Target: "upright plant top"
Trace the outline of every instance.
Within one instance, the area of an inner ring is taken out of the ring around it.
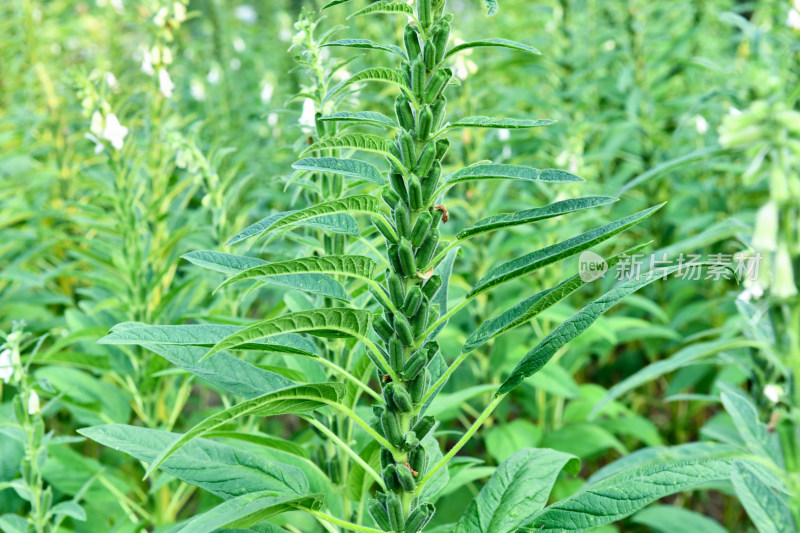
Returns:
[[[374,67],[361,71],[329,91],[324,102],[334,102],[357,82],[383,82],[400,89],[393,103],[394,118],[380,113],[344,111],[317,117],[318,137],[293,166],[326,184],[336,179],[335,197],[298,210],[274,214],[241,231],[231,242],[267,235],[271,240],[295,229],[336,235],[341,246],[323,248],[336,254],[324,255],[319,248],[301,258],[268,263],[256,258],[208,251],[189,254],[190,261],[232,275],[223,285],[254,279],[316,294],[319,308],[291,312],[241,327],[218,324],[175,326],[118,325],[102,342],[143,345],[243,401],[204,420],[181,436],[146,439],[140,428],[101,426],[84,430],[88,437],[133,453],[150,464],[147,475],[159,468],[189,483],[197,484],[228,501],[190,520],[180,531],[213,531],[221,527],[249,527],[285,510],[304,509],[322,522],[357,531],[419,532],[435,515],[433,500],[447,476],[447,462],[465,445],[507,394],[548,362],[555,353],[618,301],[656,278],[646,277],[624,281],[557,327],[524,356],[465,434],[443,456],[434,437],[438,422],[427,411],[452,374],[471,353],[496,336],[525,323],[587,283],[577,275],[526,299],[479,325],[450,364],[436,340],[449,318],[481,294],[601,243],[651,215],[659,206],[653,207],[490,268],[461,300],[449,307],[448,284],[460,244],[477,236],[611,203],[616,199],[600,196],[581,197],[479,220],[445,243],[440,238],[449,217],[445,193],[465,181],[515,180],[519,186],[577,182],[581,179],[564,171],[484,162],[445,173],[450,131],[460,128],[528,128],[546,126],[553,121],[475,116],[448,121],[446,91],[457,82],[448,63],[455,54],[470,48],[495,46],[539,54],[533,47],[503,39],[482,39],[447,48],[454,15],[445,13],[445,0],[418,0],[414,4],[386,1],[372,3],[351,16],[391,12],[408,16],[401,47],[356,38],[327,42],[322,45],[385,51],[400,58],[398,68]],[[304,472],[281,462],[269,465],[284,481],[239,478],[234,466],[219,472],[220,480],[199,476],[196,462],[184,469],[180,465],[214,449],[217,461],[241,464],[251,459],[241,449],[199,438],[242,416],[264,417],[283,414],[301,415],[339,452],[335,468],[327,468],[331,482],[349,485],[341,505],[323,499],[331,495],[311,494]],[[556,528],[584,520],[589,528],[625,516],[611,513],[603,523],[588,509],[583,518],[557,509],[542,511],[545,500],[514,514],[482,492],[455,528],[460,532]],[[299,383],[231,356],[231,350],[270,352],[313,359],[326,367],[330,381]],[[377,153],[388,161],[388,171],[382,172],[374,164],[342,154]],[[367,421],[356,412],[363,393],[372,401],[373,417]],[[486,529],[477,507],[496,514],[503,527]],[[368,482],[365,490],[352,490],[350,472],[359,471]],[[353,131],[357,124],[385,129],[386,136]],[[368,216],[377,232],[362,224],[363,236],[353,215]],[[361,450],[354,449],[355,431],[372,441]],[[368,510],[368,516],[350,507],[350,499]],[[645,503],[660,496],[655,492],[637,499]],[[335,414],[329,418],[314,418],[312,411]],[[344,517],[331,516],[330,509],[343,509]],[[339,341],[313,342],[306,335]],[[607,259],[609,268],[619,261],[619,254]],[[344,254],[348,247],[366,255]],[[336,342],[343,343],[343,350],[329,349]],[[555,458],[559,471],[567,459]],[[325,7],[342,4],[349,0],[336,0]]]

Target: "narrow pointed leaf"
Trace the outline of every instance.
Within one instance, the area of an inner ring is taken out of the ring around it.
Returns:
[[[475,286],[467,296],[473,297],[498,285],[520,277],[540,268],[572,256],[607,240],[651,215],[665,204],[661,204],[629,216],[569,239],[507,262],[490,270]]]
[[[342,396],[344,389],[343,385],[336,383],[318,383],[316,384],[300,385],[286,388],[244,401],[207,418],[176,439],[157,456],[151,463],[145,475],[147,477],[170,457],[195,439],[228,423],[242,416],[247,416],[251,415],[265,417],[287,414],[299,414],[306,413],[335,402]]]
[[[476,349],[491,339],[508,331],[526,323],[545,310],[566,298],[588,283],[581,278],[580,274],[576,274],[553,287],[540,292],[524,300],[498,315],[482,323],[477,330],[472,333],[462,348],[462,353]],[[644,244],[614,255],[606,261],[609,269],[615,266],[623,255],[632,255],[648,245]]]
[[[250,492],[270,490],[278,494],[295,496],[308,493],[308,483],[305,476],[299,468],[270,460],[231,446],[204,439],[196,439],[174,454],[162,464],[161,470],[185,482],[199,487],[225,499],[229,499]],[[159,453],[181,436],[177,434],[129,425],[113,424],[80,429],[79,433],[107,447],[124,452],[147,464],[153,462]]]
[[[759,533],[796,533],[796,529],[790,508],[785,498],[765,483],[754,469],[744,462],[736,462],[733,466],[731,480],[738,498]]]
[[[526,378],[539,371],[555,354],[559,349],[578,336],[594,323],[596,319],[624,298],[656,280],[661,279],[661,274],[668,275],[680,269],[682,265],[674,265],[665,269],[656,276],[644,274],[621,283],[599,298],[595,300],[558,326],[535,347],[526,354],[498,390],[497,395],[506,394],[521,384]]]
[[[403,14],[413,16],[414,12],[412,6],[405,2],[399,1],[390,1],[386,0],[373,3],[363,8],[348,16],[348,20],[355,17],[371,14],[376,14],[380,13],[385,14]]]
[[[351,0],[331,0],[331,1],[325,4],[321,9],[322,10],[328,9],[328,8],[343,4],[348,2]]]
[[[447,179],[446,184],[450,185],[470,181],[495,180],[502,179],[521,180],[541,182],[582,182],[581,178],[562,170],[554,169],[538,169],[522,166],[503,164],[486,164],[467,167],[456,172]]]
[[[333,41],[323,44],[322,47],[335,46],[362,49],[368,49],[384,51],[396,54],[404,60],[408,59],[405,53],[400,47],[393,45],[386,45],[378,43],[365,39],[340,39],[342,40]]]
[[[546,505],[552,487],[561,471],[569,464],[574,472],[580,463],[576,456],[549,449],[525,448],[515,453],[501,464],[477,496],[472,501],[456,527],[454,533],[505,533],[514,530],[525,523],[527,519]]]
[[[306,333],[319,336],[330,337],[352,336],[363,339],[367,336],[370,327],[372,315],[370,311],[341,308],[330,308],[290,313],[271,319],[258,322],[234,333],[218,342],[208,353],[207,357],[224,350],[235,348],[242,349],[250,343],[255,340],[285,333]]]
[[[254,257],[243,256],[209,250],[199,250],[186,253],[182,257],[193,264],[218,272],[226,274],[234,274],[259,265],[267,264],[267,262]]]
[[[502,228],[526,224],[554,217],[584,209],[605,205],[617,201],[616,197],[592,196],[561,201],[543,207],[526,210],[510,214],[500,214],[482,219],[459,233],[456,237],[461,240]]]
[[[220,285],[218,289],[238,281],[254,279],[263,280],[278,276],[284,276],[290,274],[302,275],[307,274],[325,274],[346,276],[364,280],[372,280],[376,266],[374,261],[364,256],[348,255],[338,256],[308,257],[256,266],[246,270],[228,279]]]
[[[489,38],[463,43],[453,47],[446,53],[445,58],[449,57],[457,53],[467,49],[481,47],[503,47],[528,52],[537,55],[541,55],[541,52],[529,45],[501,38]]]
[[[733,459],[699,459],[645,466],[626,470],[597,482],[584,485],[576,494],[557,502],[536,514],[528,525],[517,531],[531,533],[582,532],[621,520],[658,499],[712,482],[726,481],[730,477]]]
[[[525,119],[503,118],[494,118],[483,116],[473,116],[460,119],[445,126],[446,130],[461,128],[487,128],[510,129],[521,129],[548,126],[556,122],[554,120],[544,119]]]
[[[674,505],[652,505],[636,513],[631,519],[633,523],[645,525],[654,533],[682,533],[691,532],[714,533],[730,533],[713,519],[709,518],[698,512]]]
[[[382,137],[375,135],[359,133],[349,133],[318,141],[304,150],[301,154],[301,156],[311,153],[317,153],[325,150],[346,148],[381,154],[388,156],[390,155],[388,141]]]
[[[298,170],[302,170],[316,172],[326,172],[352,178],[363,179],[373,182],[379,185],[385,185],[385,180],[378,169],[369,163],[353,159],[342,159],[330,157],[324,157],[322,158],[304,158],[294,163],[292,167]]]
[[[758,411],[752,400],[739,389],[724,383],[722,387],[721,400],[726,411],[730,415],[739,434],[748,450],[755,455],[767,461],[773,461],[777,464],[781,464],[782,456],[778,436],[774,431],[770,431],[764,423],[760,421]]]
[[[349,78],[341,82],[331,89],[325,97],[323,104],[340,93],[348,87],[354,84],[364,82],[380,82],[395,85],[411,96],[410,90],[407,84],[405,76],[393,68],[383,67],[372,67],[361,71],[353,75]]]
[[[270,215],[247,227],[226,242],[226,246],[230,246],[254,236],[262,234],[264,229],[270,226],[277,221],[295,212],[296,211],[287,211],[285,212],[277,213]]]

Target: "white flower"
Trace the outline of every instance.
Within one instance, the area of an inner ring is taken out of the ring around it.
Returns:
[[[166,98],[171,98],[173,93],[174,85],[171,79],[167,70],[162,68],[158,72],[159,86],[159,90],[162,95]]]
[[[39,397],[36,391],[32,390],[28,399],[28,414],[33,415],[37,414],[41,411],[40,401]]]
[[[214,85],[218,83],[220,79],[221,74],[219,68],[216,66],[212,66],[208,73],[207,78],[208,83]]]
[[[260,98],[262,103],[266,104],[270,102],[272,98],[274,91],[274,85],[268,82],[265,82],[260,94]]]
[[[497,135],[499,140],[504,142],[510,140],[511,137],[510,130],[504,128],[497,130]]]
[[[110,89],[115,90],[116,90],[118,86],[118,82],[116,77],[115,77],[113,73],[107,71],[104,75],[104,80],[106,84]]]
[[[178,23],[183,22],[186,18],[187,12],[186,8],[184,4],[180,2],[174,2],[173,6],[174,18]]]
[[[764,395],[773,403],[778,403],[781,399],[784,393],[783,389],[780,385],[768,384],[764,389]]]
[[[170,48],[166,47],[160,49],[160,54],[161,64],[168,65],[172,63],[173,59],[172,53]]]
[[[703,116],[699,115],[695,117],[695,125],[697,132],[701,135],[706,134],[709,128],[709,125],[706,119]]]
[[[93,134],[97,136],[101,136],[102,134],[104,123],[103,118],[99,111],[95,111],[92,115],[91,121],[90,130]]]
[[[117,117],[112,112],[105,117],[105,127],[102,133],[102,138],[110,142],[113,147],[118,150],[122,148],[124,140],[128,132],[127,128],[121,125]]]
[[[779,224],[779,213],[777,204],[773,201],[769,201],[757,210],[752,244],[755,249],[767,251],[774,251],[777,247]]]
[[[204,87],[203,83],[198,80],[193,80],[190,84],[190,93],[193,98],[198,101],[204,101],[206,97],[205,87]]]
[[[752,300],[758,300],[764,293],[763,289],[759,283],[755,282],[739,294],[738,299],[748,303]]]
[[[787,18],[787,25],[791,28],[796,30],[800,30],[800,6],[797,5],[797,2],[795,2],[795,7],[790,9]]]
[[[253,24],[257,21],[258,17],[256,10],[250,5],[245,4],[238,6],[234,9],[234,15],[237,19],[246,24]]]
[[[3,382],[8,383],[14,373],[14,369],[11,358],[11,353],[12,353],[9,349],[5,349],[0,352],[0,378]]]
[[[154,75],[155,73],[153,66],[153,58],[151,52],[148,50],[144,50],[143,55],[141,69],[144,73],[150,76]]]
[[[299,120],[299,124],[306,127],[315,128],[316,124],[315,117],[316,111],[314,101],[309,98],[306,98],[303,104],[303,108],[301,116]]]
[[[164,27],[166,23],[168,12],[166,7],[161,7],[153,18],[154,24],[159,27]]]

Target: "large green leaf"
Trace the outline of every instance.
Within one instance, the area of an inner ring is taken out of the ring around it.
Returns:
[[[375,135],[360,133],[348,133],[325,139],[318,141],[305,149],[301,154],[301,158],[310,153],[318,153],[326,150],[341,149],[345,148],[381,154],[390,157],[388,141],[382,137]]]
[[[674,265],[654,275],[647,274],[624,281],[599,298],[595,300],[558,326],[535,347],[526,354],[498,390],[497,395],[506,394],[521,384],[526,378],[540,370],[555,354],[562,347],[585,331],[600,316],[624,298],[656,280],[675,272],[680,269],[682,265]]]
[[[736,494],[759,533],[793,533],[797,531],[790,508],[785,497],[774,490],[761,479],[757,472],[746,463],[737,461],[733,466],[731,478]]]
[[[234,274],[259,265],[267,264],[268,262],[254,257],[236,255],[227,253],[210,250],[199,250],[186,253],[181,257],[198,266],[211,270],[227,274]]]
[[[400,47],[393,45],[386,45],[378,43],[365,39],[343,39],[324,43],[321,47],[335,46],[362,49],[368,49],[386,51],[396,54],[404,60],[408,59],[405,53]]]
[[[204,439],[195,439],[173,455],[160,466],[163,471],[187,483],[197,486],[225,499],[229,499],[246,493],[269,490],[278,494],[293,496],[307,494],[308,483],[302,471],[296,467],[269,460],[227,445]],[[152,463],[160,452],[181,436],[170,432],[120,424],[113,424],[80,429],[79,433],[107,447],[124,452],[143,462]]]
[[[525,210],[510,214],[500,214],[491,216],[481,220],[457,234],[457,239],[464,239],[502,228],[526,224],[563,215],[580,210],[609,204],[616,201],[617,198],[601,196],[591,196],[556,202],[543,207]]]
[[[372,280],[376,266],[375,261],[363,256],[349,255],[335,256],[331,255],[322,257],[308,257],[256,266],[233,276],[222,283],[218,289],[238,281],[255,279],[264,280],[278,276],[282,277],[288,274],[332,274],[352,277],[364,280]]]
[[[354,178],[363,179],[373,182],[380,185],[385,185],[385,180],[378,169],[370,164],[359,160],[351,159],[343,159],[331,157],[323,157],[319,158],[304,158],[294,163],[292,167],[298,170],[325,172]]]
[[[692,532],[715,533],[728,533],[728,531],[713,520],[697,512],[673,505],[652,505],[635,514],[630,521],[649,527],[655,533],[683,533]]]
[[[360,235],[358,225],[355,219],[351,216],[344,213],[338,213],[330,215],[323,215],[303,220],[296,221],[294,225],[316,228],[335,233],[350,235]],[[275,223],[284,218],[297,212],[295,211],[288,211],[270,215],[247,227],[229,240],[225,245],[228,246],[242,241],[254,236],[261,235],[268,228],[272,227]]]
[[[503,164],[482,164],[466,167],[456,172],[447,178],[445,185],[450,186],[461,182],[505,179],[555,183],[564,182],[582,182],[581,178],[562,170],[554,169],[539,169],[523,166]]]
[[[745,395],[741,390],[727,384],[722,384],[721,400],[726,411],[731,417],[737,430],[745,445],[753,454],[768,461],[772,461],[780,465],[782,464],[782,455],[777,434],[768,430],[767,426],[759,420],[758,410],[750,398]]]
[[[546,505],[552,487],[562,469],[570,463],[570,469],[575,472],[580,462],[574,456],[553,450],[527,448],[519,451],[503,462],[471,503],[455,528],[455,533],[507,533],[526,523],[527,519]]]
[[[282,497],[271,491],[262,491],[243,495],[227,501],[168,530],[167,533],[213,533],[223,529],[233,529],[248,528],[256,525],[275,515],[302,507],[307,508],[318,509],[322,503],[322,497],[318,495],[311,495],[296,497]]]
[[[150,464],[145,477],[158,468],[170,457],[195,439],[228,423],[240,417],[249,415],[265,417],[287,414],[299,414],[306,413],[333,403],[337,402],[344,392],[344,386],[338,383],[319,383],[289,387],[241,402],[229,408],[216,413],[197,424],[186,433],[182,435],[160,453]]]
[[[548,126],[556,122],[554,120],[546,119],[526,119],[504,118],[495,118],[483,116],[472,116],[463,118],[451,123],[447,124],[444,129],[447,130],[459,128],[485,128],[518,129]]]
[[[537,55],[542,55],[539,51],[532,46],[501,38],[489,38],[463,43],[455,46],[448,51],[445,56],[446,58],[467,49],[481,47],[503,47],[528,52]]]
[[[363,339],[367,336],[370,327],[372,315],[370,311],[341,308],[329,308],[295,312],[258,322],[238,331],[219,341],[208,353],[207,357],[224,350],[235,348],[244,349],[251,341],[285,333],[306,333],[326,337],[333,337],[352,336]]]
[[[386,14],[402,14],[410,16],[414,15],[413,7],[407,3],[402,1],[396,1],[386,0],[373,3],[353,13],[347,17],[349,19],[355,17],[364,15],[381,13]]]
[[[615,522],[632,514],[650,503],[666,496],[694,488],[710,482],[721,482],[729,478],[734,459],[699,459],[633,468],[596,482],[586,484],[574,495],[557,502],[536,514],[527,525],[517,531],[531,533],[581,532]]]
[[[623,218],[556,244],[548,246],[537,251],[509,261],[490,270],[471,290],[467,297],[473,297],[498,285],[525,275],[533,271],[581,252],[614,236],[648,217],[665,204],[662,204]]]
[[[493,338],[526,323],[546,309],[568,297],[588,283],[581,278],[580,274],[576,274],[553,287],[540,292],[520,302],[498,315],[483,322],[470,336],[462,347],[462,353],[474,350]],[[606,261],[609,269],[615,266],[623,255],[632,255],[648,245],[644,244],[614,255]]]
[[[405,76],[394,68],[382,67],[372,67],[361,71],[353,75],[349,78],[341,82],[331,89],[326,96],[323,102],[324,103],[334,97],[353,84],[358,83],[372,81],[392,84],[400,88],[413,99],[413,95],[410,93]]]

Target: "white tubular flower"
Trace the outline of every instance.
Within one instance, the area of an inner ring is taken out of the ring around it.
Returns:
[[[167,70],[162,68],[158,72],[159,86],[159,90],[162,95],[166,98],[171,98],[173,93],[174,85],[171,79]]]
[[[771,289],[772,294],[776,297],[782,299],[794,297],[798,294],[798,290],[795,284],[793,271],[792,260],[787,247],[785,244],[781,244],[778,249],[775,256],[775,264],[773,272],[773,283]]]
[[[119,151],[122,147],[129,129],[121,125],[117,117],[112,112],[105,117],[105,127],[102,133],[102,138],[110,142],[113,147]]]
[[[315,128],[316,126],[315,117],[316,111],[314,102],[310,98],[306,98],[303,104],[303,108],[301,116],[299,120],[299,124],[306,127],[311,128]]]
[[[99,111],[94,111],[92,115],[90,129],[91,133],[97,136],[101,136],[102,135],[104,123],[103,118]]]
[[[497,135],[499,140],[504,142],[510,140],[511,137],[510,130],[505,128],[502,128],[497,130]]]
[[[784,390],[781,386],[773,384],[768,384],[764,389],[764,395],[770,402],[774,403],[778,403],[781,399],[784,394]]]
[[[144,73],[150,76],[155,74],[153,63],[153,57],[149,49],[143,50],[143,55],[141,69]]]
[[[800,6],[797,1],[795,4],[793,8],[790,8],[787,18],[787,25],[791,28],[795,30],[800,30]]]
[[[754,230],[753,241],[753,247],[759,250],[769,251],[773,251],[777,248],[779,217],[778,207],[775,202],[771,201],[765,204],[757,211]]]
[[[30,393],[28,400],[28,414],[33,415],[38,414],[41,410],[40,399],[36,391],[32,390]]]
[[[11,352],[9,349],[5,349],[0,352],[0,379],[5,383],[9,382],[14,373],[14,369],[11,358]]]
[[[706,119],[703,116],[699,115],[695,117],[695,126],[698,134],[703,135],[709,130],[709,125]]]

